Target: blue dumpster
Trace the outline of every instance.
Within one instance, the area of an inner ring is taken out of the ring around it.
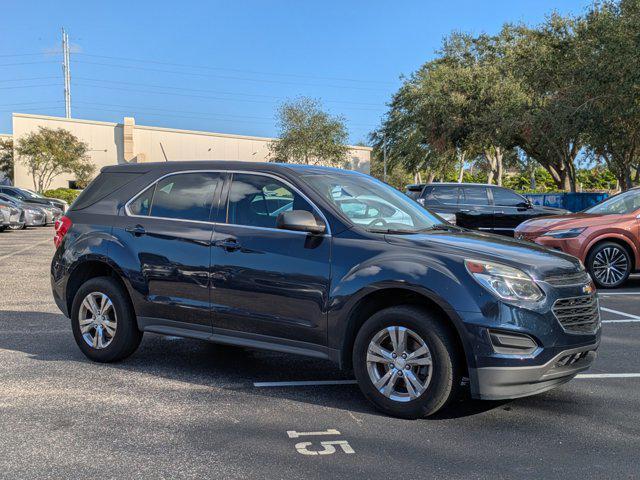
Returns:
[[[532,194],[522,194],[527,198],[535,205],[563,208],[572,212],[578,212],[596,204],[607,198],[609,194],[605,192],[577,192],[575,193],[554,193]]]

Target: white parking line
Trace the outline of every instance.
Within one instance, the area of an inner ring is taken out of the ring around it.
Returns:
[[[621,373],[617,374],[579,374],[574,378],[583,379],[595,379],[618,378],[640,378],[640,373]]]
[[[634,315],[619,311],[603,307],[600,307],[601,311],[605,311],[606,312],[615,314],[632,319],[636,321],[640,321],[640,316]]]
[[[640,320],[632,319],[617,319],[615,320],[603,320],[600,322],[605,323],[640,323]]]
[[[47,243],[52,242],[52,238],[47,238],[49,239],[43,240],[41,241],[23,248],[13,252],[0,257],[0,260],[5,260],[3,259],[9,258],[13,256],[31,249],[37,246]]]

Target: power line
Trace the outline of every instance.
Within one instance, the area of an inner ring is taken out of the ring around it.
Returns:
[[[240,92],[230,92],[205,89],[198,89],[161,85],[157,85],[133,82],[126,82],[104,79],[96,79],[85,77],[74,77],[79,80],[103,83],[116,84],[154,88],[159,88],[171,90],[182,91],[209,93],[224,95],[248,96],[281,100],[285,100],[287,97],[261,94],[255,94]],[[365,106],[379,107],[381,105],[374,103],[355,102],[338,100],[329,100],[323,99],[324,102],[331,103],[335,103]]]
[[[181,111],[173,109],[168,109],[156,107],[123,105],[80,101],[75,102],[78,104],[89,106],[95,105],[107,107],[115,107],[130,110],[154,110],[160,112],[168,112],[192,115],[204,116],[203,118],[221,117],[220,120],[226,120],[230,117],[234,117],[240,119],[254,119],[274,123],[274,118],[243,115],[225,114],[217,114],[208,112]],[[356,126],[368,128],[376,128],[372,125],[366,125],[347,122],[352,126]],[[201,117],[186,117],[182,114],[180,118],[186,118],[197,119]],[[120,112],[123,110],[112,110],[115,111]],[[146,111],[141,114],[148,114]]]
[[[374,88],[353,86],[322,84],[301,84],[297,82],[250,78],[221,75],[216,75],[194,72],[184,72],[173,70],[168,70],[130,65],[121,65],[108,63],[94,62],[82,60],[76,60],[77,63],[110,67],[115,68],[133,69],[181,75],[195,76],[207,78],[214,78],[227,79],[260,83],[266,83],[301,86],[301,85],[347,89],[370,91],[382,91]]]
[[[53,60],[49,61],[40,61],[30,62],[10,63],[0,64],[0,67],[11,66],[31,65],[34,64],[42,64],[57,63],[57,61]]]
[[[63,85],[60,83],[52,83],[48,84],[28,85],[24,85],[10,86],[0,87],[0,89],[4,90],[9,89],[15,89],[30,88],[41,87],[58,86]]]
[[[372,80],[325,76],[299,74],[276,72],[270,72],[231,68],[215,67],[200,65],[178,63],[150,60],[138,59],[122,57],[92,54],[82,52],[77,54],[88,57],[109,59],[151,64],[190,68],[194,68],[217,71],[225,71],[263,75],[279,76],[337,81],[379,84],[393,86],[392,82]]]
[[[167,92],[131,89],[98,85],[91,85],[80,82],[76,82],[74,85],[95,88],[100,88],[110,90],[147,94],[166,95],[182,97],[198,98],[207,99],[228,101],[231,100],[251,103],[274,104],[279,102],[270,100],[242,99],[244,98],[232,99],[223,97],[219,97],[203,95],[185,94],[173,92]],[[379,109],[352,107],[351,110],[375,111],[379,111]]]
[[[0,83],[16,82],[25,81],[41,80],[50,79],[58,79],[61,77],[57,76],[46,76],[42,77],[29,77],[10,79],[0,79]]]

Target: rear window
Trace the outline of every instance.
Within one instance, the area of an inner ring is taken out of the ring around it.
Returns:
[[[109,195],[118,189],[136,178],[143,174],[140,172],[103,172],[88,185],[71,205],[70,210],[78,210],[86,208]]]

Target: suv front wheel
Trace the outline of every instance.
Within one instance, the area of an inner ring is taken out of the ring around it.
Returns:
[[[88,280],[80,287],[74,298],[71,318],[74,337],[80,349],[89,359],[99,362],[112,362],[124,359],[132,354],[137,348],[142,338],[142,332],[138,330],[137,324],[129,298],[120,283],[109,277],[99,277]]]
[[[409,306],[400,306],[385,309],[372,316],[361,328],[356,338],[353,354],[354,372],[363,394],[380,410],[390,415],[410,419],[420,418],[434,414],[448,403],[457,393],[461,381],[459,353],[451,333],[436,317],[417,307]]]

